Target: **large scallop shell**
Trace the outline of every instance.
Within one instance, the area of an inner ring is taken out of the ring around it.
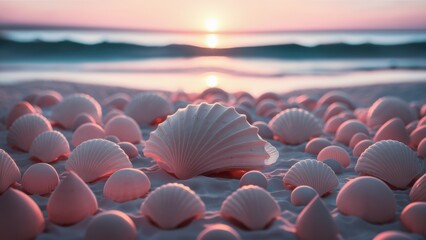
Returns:
[[[17,148],[26,152],[28,152],[34,139],[40,134],[46,131],[53,130],[49,122],[46,118],[41,115],[37,114],[27,114],[22,116],[15,120],[10,129],[7,135],[7,141],[10,146]]]
[[[335,140],[342,143],[346,145],[349,145],[351,138],[357,133],[363,133],[369,136],[369,132],[367,127],[361,122],[357,120],[349,120],[341,124],[337,130]]]
[[[121,142],[125,142],[138,143],[140,142],[142,138],[140,129],[136,121],[129,117],[124,115],[122,116],[116,116],[106,123],[105,127],[104,127],[106,135],[112,135],[117,137]]]
[[[181,179],[187,179],[201,174],[233,170],[247,170],[258,169],[275,162],[278,156],[276,149],[259,137],[257,133],[257,128],[252,126],[246,121],[245,117],[237,113],[234,108],[226,107],[219,104],[208,104],[204,103],[199,105],[188,105],[185,109],[181,109],[161,123],[155,131],[151,132],[150,138],[146,143],[144,150],[144,155],[153,158],[159,165],[163,169]]]
[[[361,155],[356,164],[355,169],[360,175],[370,175],[376,177],[397,188],[405,188],[418,174],[420,170],[420,164],[415,152],[404,144],[393,140],[384,140],[374,144],[365,150]]]
[[[28,193],[41,195],[51,193],[56,187],[59,183],[59,177],[57,171],[50,165],[46,163],[38,163],[29,167],[24,173],[22,177],[22,186],[24,190]]]
[[[86,240],[124,240],[131,240],[136,239],[137,234],[137,230],[135,225],[132,219],[124,213],[120,211],[114,210],[110,210],[98,214],[91,220],[87,227],[85,235]]]
[[[151,186],[151,183],[148,177],[141,171],[136,169],[130,168],[126,168],[117,171],[109,177],[104,186],[103,193],[104,197],[111,199],[116,202],[124,202],[139,198],[147,194]]]
[[[95,139],[86,141],[79,145],[74,149],[66,162],[66,170],[73,171],[81,177],[86,182],[91,182],[102,177],[110,175],[118,170],[125,168],[131,168],[132,165],[128,157],[122,149],[116,144],[107,140],[101,139]]]
[[[375,142],[383,140],[395,140],[403,143],[407,145],[408,145],[410,141],[410,137],[407,131],[404,123],[401,119],[397,118],[393,118],[389,120],[379,128],[375,135],[373,139]]]
[[[48,199],[47,208],[48,219],[55,224],[64,225],[71,225],[79,222],[89,216],[93,215],[97,211],[98,207],[96,198],[91,189],[73,172],[66,172],[64,175],[62,180],[58,186]]]
[[[324,161],[328,159],[333,159],[338,161],[342,167],[347,168],[350,164],[351,159],[347,151],[341,147],[337,146],[328,146],[321,150],[316,158],[320,161]]]
[[[293,108],[283,111],[275,116],[269,123],[269,126],[273,132],[276,138],[277,138],[284,143],[293,144],[299,144],[308,141],[310,138],[319,136],[322,132],[322,128],[321,123],[317,118],[306,110]]]
[[[63,101],[53,107],[52,111],[51,120],[58,123],[58,124],[67,129],[71,129],[73,126],[74,120],[78,115],[82,113],[86,113],[90,115],[95,119],[97,123],[100,123],[102,118],[102,113],[101,108],[99,104],[95,99],[88,95],[84,94],[71,94],[73,95],[66,96]]]
[[[410,190],[409,197],[412,202],[420,201],[422,202],[426,202],[426,174],[422,174],[424,175],[418,179]]]
[[[42,233],[45,227],[45,221],[42,213],[38,205],[28,196],[21,191],[10,188],[7,191],[0,195],[0,239],[9,240],[34,239],[38,234]]]
[[[42,133],[36,137],[31,145],[29,152],[30,156],[39,160],[43,162],[47,162],[48,163],[53,162],[63,157],[68,157],[70,150],[69,144],[67,140],[63,134],[57,131],[47,131]]]
[[[408,103],[398,98],[394,97],[382,97],[375,102],[369,109],[367,117],[367,123],[369,127],[376,127],[383,124],[389,120],[396,117],[401,119],[406,125],[416,119],[416,115],[414,111],[409,107]]]
[[[106,134],[103,128],[100,126],[94,123],[86,123],[77,128],[72,137],[71,142],[71,143],[76,147],[85,141],[93,139],[98,139],[103,138],[107,135]]]
[[[328,133],[333,133],[333,134],[337,132],[337,130],[342,124],[348,120],[347,118],[338,115],[332,117],[326,122],[324,127],[324,131]]]
[[[316,155],[323,149],[331,145],[331,143],[328,139],[319,137],[311,140],[306,144],[305,148],[305,152],[308,153],[315,155]]]
[[[133,97],[131,101],[127,105],[124,110],[125,114],[129,116],[135,120],[139,125],[143,125],[154,124],[160,122],[164,119],[169,115],[173,113],[173,106],[169,100],[162,96],[158,94],[154,93],[143,93]]]
[[[337,208],[342,213],[346,215],[350,215],[359,217],[371,223],[380,224],[390,222],[395,218],[396,210],[396,201],[392,191],[387,185],[377,178],[365,176],[366,177],[359,177],[352,180],[345,184],[339,192],[336,199]]]
[[[283,184],[291,188],[294,188],[298,186],[305,185],[309,186],[313,188],[317,191],[320,196],[322,196],[333,191],[338,185],[338,180],[333,170],[328,166],[324,163],[316,160],[306,159],[308,160],[302,160],[293,165],[287,172],[283,179]]]
[[[7,130],[8,130],[15,120],[22,116],[26,114],[36,113],[36,111],[33,106],[29,103],[25,101],[21,101],[23,102],[19,102],[13,106],[10,110],[8,114],[5,122]]]
[[[21,179],[21,176],[20,171],[14,160],[11,158],[9,154],[2,149],[0,149],[0,194],[1,194],[5,191],[13,184]]]
[[[201,217],[204,215],[205,209],[205,205],[196,193],[186,186],[178,183],[168,183],[157,188],[147,196],[141,206],[140,210],[142,215],[148,218],[161,228],[166,229],[172,229],[177,227],[183,223],[194,218]]]
[[[353,156],[358,157],[360,157],[363,152],[369,147],[375,143],[372,140],[368,139],[360,141],[354,148],[353,151]]]
[[[260,187],[252,185],[248,185],[240,188],[226,198],[221,207],[220,214],[224,217],[239,222],[247,228],[251,230],[259,230],[264,228],[278,217],[281,213],[280,207],[277,202],[269,192]]]
[[[415,148],[417,148],[419,144],[422,140],[426,138],[426,125],[422,125],[424,126],[418,126],[410,135],[410,145]]]
[[[241,238],[237,231],[234,230],[234,229],[227,225],[223,224],[213,224],[215,225],[210,225],[203,230],[197,237],[196,240],[240,240]]]
[[[346,93],[341,91],[330,91],[323,95],[318,101],[317,105],[321,106],[322,105],[330,105],[333,103],[340,103],[346,105],[347,107],[351,109],[355,109],[355,105],[353,101],[350,96]]]
[[[424,202],[414,202],[416,203],[411,203],[406,206],[401,213],[400,218],[403,225],[411,232],[420,234],[426,237],[426,203]]]

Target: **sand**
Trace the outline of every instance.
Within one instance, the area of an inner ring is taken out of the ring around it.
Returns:
[[[291,191],[283,187],[282,178],[287,170],[295,163],[304,159],[316,159],[316,156],[304,152],[305,144],[294,146],[285,145],[273,140],[267,140],[279,150],[280,156],[277,162],[261,171],[268,177],[268,190],[278,202],[282,211],[281,215],[268,229],[260,231],[249,231],[241,229],[220,216],[219,210],[224,199],[239,187],[239,180],[199,176],[186,180],[179,180],[159,169],[153,160],[142,156],[132,159],[133,167],[145,172],[150,179],[152,184],[151,191],[157,187],[169,182],[178,182],[188,186],[198,194],[206,205],[206,213],[203,218],[194,220],[187,226],[172,230],[162,230],[154,226],[145,218],[141,217],[139,209],[144,199],[142,198],[123,203],[116,203],[101,196],[105,180],[101,180],[89,186],[96,195],[99,205],[99,211],[111,210],[113,209],[122,211],[130,216],[135,222],[138,232],[138,239],[194,239],[208,225],[218,223],[230,225],[241,235],[242,239],[297,239],[294,233],[294,225],[298,215],[305,208],[293,206],[290,202]],[[396,220],[388,224],[378,225],[369,223],[359,218],[340,214],[336,208],[336,196],[341,187],[350,179],[358,176],[354,169],[356,158],[352,156],[350,165],[342,174],[338,175],[339,185],[335,191],[322,199],[330,210],[339,230],[342,239],[371,239],[379,233],[388,230],[406,231],[399,220],[399,215],[403,208],[409,203],[408,194],[409,190],[393,190],[397,203],[397,213]],[[88,85],[64,82],[30,82],[8,85],[0,85],[0,119],[4,119],[9,107],[36,89],[53,89],[65,95],[77,92],[87,93],[100,101],[112,93],[123,92],[133,95],[141,91],[139,90],[110,87],[106,86]],[[342,89],[353,97],[360,106],[368,106],[378,98],[387,95],[397,96],[407,101],[426,102],[426,83],[405,83],[404,84],[378,85],[348,88]],[[85,230],[92,217],[89,217],[79,223],[65,228],[48,221],[44,232],[35,239],[80,239],[84,237]],[[0,147],[9,153],[16,162],[22,173],[35,162],[29,159],[29,154],[11,149],[6,143],[7,132],[2,124],[0,128]],[[295,96],[307,93],[318,97],[331,89],[312,89],[283,94],[287,96]],[[46,218],[46,208],[48,196],[41,196],[31,195],[41,209]],[[51,164],[60,173],[64,171],[65,160]],[[151,128],[142,129],[144,140],[148,139]],[[70,140],[73,132],[57,128]],[[412,239],[423,239],[421,235],[411,234]],[[143,143],[136,145],[142,155]],[[341,144],[334,144],[345,148],[351,153],[352,149]],[[324,135],[330,139],[332,139],[332,135]],[[49,116],[49,110],[44,113]]]

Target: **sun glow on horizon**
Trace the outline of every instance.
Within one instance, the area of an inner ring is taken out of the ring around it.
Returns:
[[[209,87],[215,87],[217,86],[219,81],[218,82],[218,77],[216,75],[212,74],[210,74],[210,76],[209,74],[205,80],[206,85]]]
[[[213,18],[210,18],[205,21],[205,27],[208,32],[216,32],[218,30],[219,26],[217,19]]]
[[[210,48],[216,48],[218,44],[218,38],[217,34],[208,34],[207,36],[206,34],[205,44]]]

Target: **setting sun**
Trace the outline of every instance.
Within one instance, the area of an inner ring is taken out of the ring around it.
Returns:
[[[217,19],[212,18],[205,20],[205,26],[206,30],[210,32],[214,32],[217,31],[219,26],[218,23]]]
[[[205,43],[209,48],[213,48],[217,47],[218,43],[218,36],[215,34],[209,34],[207,35],[206,36]]]
[[[205,80],[207,86],[210,87],[216,87],[218,84],[218,79],[216,75],[211,74],[210,76],[209,74]]]

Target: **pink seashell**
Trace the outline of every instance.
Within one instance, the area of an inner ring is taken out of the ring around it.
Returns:
[[[320,137],[310,140],[306,145],[305,148],[305,152],[311,154],[316,155],[324,148],[331,145],[331,143],[328,139]]]
[[[426,116],[423,116],[419,122],[418,121],[418,126],[421,126],[426,125]]]
[[[191,98],[189,94],[181,90],[177,90],[179,91],[174,91],[170,97],[170,100],[174,103],[183,101],[188,102],[192,101],[191,100]]]
[[[355,169],[360,175],[368,175],[376,177],[397,188],[405,188],[417,175],[419,173],[420,165],[416,155],[409,147],[397,141],[391,140],[386,140],[375,143],[364,151],[358,160]]]
[[[376,133],[373,139],[376,142],[383,140],[395,140],[403,143],[407,145],[409,144],[410,138],[404,124],[401,119],[397,118],[393,118],[389,120],[383,125],[382,125]]]
[[[338,180],[335,174],[331,168],[325,164],[319,161],[315,160],[307,159],[309,160],[302,160],[293,165],[287,172],[283,179],[283,184],[291,189],[302,185],[306,185],[311,187],[315,189],[320,196],[324,196],[324,195],[333,191],[338,185]]]
[[[121,142],[117,144],[120,146],[120,147],[126,154],[129,158],[130,159],[137,157],[139,154],[138,150],[134,144],[127,142]]]
[[[39,91],[37,94],[37,96],[34,101],[34,104],[42,108],[49,107],[51,107],[57,104],[62,101],[63,97],[62,96],[59,92],[51,90],[47,90],[45,91]]]
[[[410,146],[417,148],[419,144],[422,140],[426,138],[426,125],[422,125],[424,126],[418,126],[410,135]]]
[[[21,101],[23,102],[19,102],[12,107],[8,113],[5,123],[6,124],[6,128],[9,129],[15,120],[22,116],[26,114],[36,113],[36,111],[33,106],[29,103],[25,101]]]
[[[200,105],[189,105],[184,109],[180,109],[174,114],[167,118],[165,122],[161,123],[155,131],[151,132],[149,140],[146,141],[146,145],[144,149],[144,156],[153,158],[159,165],[164,170],[174,175],[180,179],[187,179],[201,174],[214,173],[237,169],[242,170],[250,170],[262,168],[266,165],[274,163],[278,157],[278,153],[274,147],[260,138],[257,133],[258,129],[250,125],[245,119],[245,117],[237,113],[234,108],[225,106],[218,104],[208,104],[204,103]]]
[[[423,104],[420,110],[420,117],[422,117],[426,116],[426,104]]]
[[[240,187],[247,185],[255,185],[263,188],[266,189],[267,187],[268,182],[265,175],[259,171],[250,171],[246,173],[245,173],[240,180]]]
[[[337,130],[335,140],[342,143],[346,145],[349,145],[351,138],[357,133],[363,133],[369,136],[369,132],[366,126],[361,122],[357,120],[349,120],[341,124]]]
[[[369,136],[364,133],[361,132],[359,133],[354,134],[350,141],[349,146],[349,147],[354,148],[357,144],[363,140],[369,140],[370,138]]]
[[[337,160],[333,159],[327,159],[321,162],[323,162],[324,163],[332,169],[335,174],[341,174],[343,172],[343,168],[342,166]]]
[[[410,123],[406,125],[406,127],[408,134],[411,134],[417,127],[419,122],[420,121],[417,120],[413,121]]]
[[[256,105],[256,114],[260,116],[270,117],[271,113],[273,113],[280,112],[281,110],[277,105],[277,104],[274,100],[268,99],[264,99],[266,100],[263,100]]]
[[[102,105],[105,106],[121,110],[123,110],[130,101],[130,99],[131,99],[129,95],[125,93],[117,93],[108,97],[103,100]]]
[[[302,240],[319,239],[333,239],[338,240],[338,229],[329,211],[322,201],[319,196],[316,196],[302,211],[299,215],[296,221],[295,226],[295,233],[298,238]]]
[[[310,138],[319,136],[322,132],[322,128],[321,123],[317,118],[306,110],[298,109],[293,108],[293,109],[284,110],[273,118],[268,124],[277,139],[284,143],[291,144],[299,144],[308,141]]]
[[[328,159],[332,159],[336,160],[340,163],[342,167],[346,168],[350,165],[350,161],[351,161],[350,157],[346,150],[341,147],[337,146],[328,146],[321,150],[317,157],[318,161],[323,161]]]
[[[336,200],[337,207],[340,212],[346,215],[355,216],[359,217],[371,223],[378,224],[388,223],[394,220],[396,212],[396,201],[392,191],[387,185],[377,178],[365,176],[367,177],[359,177],[349,181],[349,182],[344,185],[338,194]]]
[[[303,185],[295,188],[291,193],[291,203],[296,206],[303,206],[308,205],[311,201],[313,199],[317,196],[318,196],[318,193],[312,187]]]
[[[324,131],[328,133],[333,133],[333,134],[337,132],[337,130],[342,124],[348,120],[347,118],[339,116],[333,116],[327,121],[324,127]]]
[[[236,106],[235,109],[238,113],[245,116],[247,120],[247,122],[252,123],[253,119],[251,115],[251,110],[243,106]]]
[[[189,220],[203,216],[205,211],[205,205],[196,193],[186,186],[178,183],[168,183],[157,188],[147,196],[141,206],[140,210],[142,215],[148,218],[162,229],[171,229],[175,228]]]
[[[418,144],[417,151],[417,155],[420,156],[420,157],[425,159],[426,157],[426,138],[425,138]]]
[[[257,104],[264,100],[268,99],[276,101],[281,101],[281,97],[277,94],[273,92],[266,92],[262,94],[256,99],[256,104]]]
[[[353,112],[346,110],[348,111],[344,111],[338,114],[337,116],[340,116],[347,119],[356,119],[356,117]]]
[[[117,116],[125,115],[124,114],[121,110],[113,109],[111,110],[105,115],[103,119],[103,123],[106,124],[113,118]]]
[[[381,233],[375,236],[373,240],[412,240],[413,238],[408,234],[404,232],[390,230]]]
[[[111,240],[119,240],[123,239],[130,240],[136,239],[137,234],[137,230],[135,225],[133,221],[129,216],[124,213],[120,211],[114,210],[111,210],[100,213],[93,217],[88,226],[85,235],[85,239],[90,240],[102,240],[106,239]]]
[[[121,141],[129,142],[134,143],[138,143],[140,142],[142,138],[140,129],[136,121],[131,118],[127,116],[117,116],[113,118],[105,125],[105,131],[106,135],[111,135],[115,136]]]
[[[88,140],[95,139],[99,139],[103,138],[107,135],[106,134],[103,128],[100,126],[96,124],[92,123],[86,123],[77,128],[72,137],[71,142],[75,147]]]
[[[422,174],[424,175],[418,179],[410,190],[409,197],[412,202],[418,202],[416,201],[422,202],[426,202],[426,174]]]
[[[50,165],[46,163],[38,163],[31,166],[27,169],[23,175],[22,180],[22,186],[25,192],[32,194],[42,195],[50,193],[54,190],[59,183],[59,178],[58,174],[54,168]]]
[[[353,101],[350,96],[346,93],[341,91],[329,91],[321,97],[318,101],[318,105],[330,105],[333,103],[341,103],[345,105],[349,108],[351,109],[355,109],[355,105]]]
[[[70,150],[69,144],[67,140],[63,134],[57,131],[46,131],[37,136],[32,143],[29,152],[30,156],[43,162],[51,163],[65,157],[68,157]]]
[[[90,188],[73,172],[67,172],[63,174],[63,178],[58,186],[50,196],[47,205],[47,213],[49,221],[61,225],[73,225],[94,214],[98,208],[98,204],[95,196]]]
[[[103,193],[104,197],[111,199],[116,202],[124,202],[136,199],[142,197],[147,194],[151,186],[151,183],[148,177],[143,172],[136,169],[129,168],[125,168],[117,171],[109,177],[104,186]]]
[[[243,98],[238,99],[235,105],[240,107],[243,106],[248,109],[255,109],[256,107],[254,99],[247,98],[243,97]]]
[[[43,115],[43,110],[39,107],[35,105],[33,107],[35,111],[35,113],[37,113],[41,115]]]
[[[91,123],[96,124],[96,120],[90,115],[86,113],[79,113],[74,120],[72,125],[72,129],[76,130],[77,128],[86,123]]]
[[[361,141],[354,147],[353,152],[353,156],[358,157],[360,157],[363,152],[369,147],[375,143],[371,140],[367,139]]]
[[[0,239],[33,239],[44,231],[45,223],[42,212],[36,203],[29,197],[21,191],[10,188],[7,191],[0,195]]]
[[[51,131],[52,127],[47,119],[41,115],[37,114],[27,114],[18,118],[12,125],[7,135],[7,140],[8,144],[12,147],[17,148],[23,151],[28,152],[33,141],[38,135],[46,131]]]
[[[126,115],[132,118],[140,125],[146,125],[150,124],[153,125],[165,119],[169,115],[173,113],[173,107],[170,101],[162,96],[158,94],[152,93],[142,93],[132,98],[132,99],[126,107],[124,111]]]
[[[117,137],[112,135],[107,135],[109,136],[104,137],[104,139],[112,142],[117,144],[121,142],[120,141]],[[124,149],[123,150],[124,152]]]
[[[273,137],[273,133],[272,131],[267,124],[261,121],[257,121],[253,123],[253,126],[257,127],[259,129],[258,134],[264,139],[272,139]]]
[[[237,92],[236,92],[233,94],[236,99],[238,100],[243,99],[241,98],[252,100],[250,101],[255,101],[255,99],[250,93],[243,91],[239,91]]]
[[[227,197],[222,204],[220,211],[220,214],[225,218],[236,221],[245,227],[251,230],[260,230],[265,228],[277,218],[281,213],[280,207],[277,202],[269,192],[260,187],[252,185],[248,185],[240,188]]]
[[[379,126],[383,124],[389,120],[396,117],[401,119],[405,124],[407,124],[415,120],[416,120],[416,115],[414,111],[409,107],[408,103],[398,98],[394,97],[382,97],[372,104],[368,112],[367,121],[368,127],[373,128]]]
[[[118,145],[109,141],[102,139],[95,139],[86,141],[79,145],[74,149],[66,162],[65,167],[67,171],[73,171],[86,182],[92,182],[103,177],[108,176],[121,169],[126,168],[131,168],[132,165],[128,157]]]
[[[345,104],[339,103],[332,103],[327,109],[324,114],[323,119],[324,122],[327,122],[330,118],[339,114],[347,110],[348,110],[348,108]]]
[[[16,182],[20,181],[21,177],[21,174],[19,169],[15,162],[10,156],[7,152],[2,149],[0,149],[0,194],[7,190],[10,186]]]
[[[315,117],[316,116],[320,118],[324,118],[323,117],[328,106],[326,105],[321,106],[317,105],[315,109],[312,111],[312,115],[313,113]]]
[[[94,118],[97,123],[100,123],[102,118],[102,113],[101,108],[99,104],[95,99],[88,95],[84,94],[73,94],[64,98],[63,101],[53,107],[51,116],[51,120],[58,123],[58,124],[67,129],[71,129],[73,125],[75,119],[78,115],[82,113],[86,113],[90,115]]]
[[[411,203],[405,207],[401,213],[400,217],[403,225],[411,232],[420,234],[426,237],[426,203],[424,202],[414,202],[416,203]]]
[[[357,119],[365,124],[367,124],[367,118],[368,112],[368,108],[358,108],[354,110],[354,115],[355,113],[356,119]]]
[[[316,107],[317,101],[317,99],[310,97],[312,96],[306,95],[301,95],[296,98],[295,101],[296,102],[302,106],[303,108],[311,111],[312,110]]]
[[[33,104],[35,100],[38,96],[38,94],[36,90],[35,92],[33,92],[30,94],[26,96],[25,96],[23,100],[28,102],[32,104]]]
[[[239,234],[232,228],[227,225],[223,224],[213,224],[215,225],[210,225],[206,228],[197,236],[196,240],[219,240],[217,239],[226,240],[240,240],[241,238]]]
[[[210,103],[214,103],[214,99],[221,101],[225,103],[228,102],[230,96],[229,95],[227,92],[220,88],[209,88],[205,90],[198,96],[199,99],[203,99]]]

